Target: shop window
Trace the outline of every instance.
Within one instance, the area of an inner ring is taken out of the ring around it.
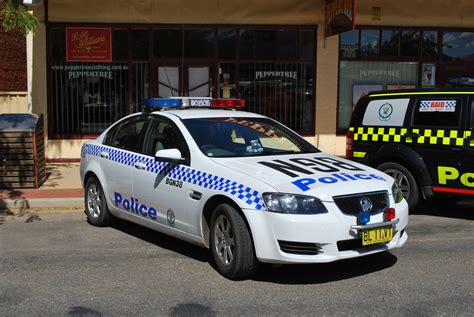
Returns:
[[[434,31],[423,31],[423,57],[437,57],[438,55],[438,32]]]
[[[53,112],[51,132],[59,134],[70,134],[99,133],[124,116],[128,113],[128,64],[116,63],[52,63],[51,68],[52,106]]]
[[[361,30],[360,51],[360,56],[363,57],[378,57],[379,53],[379,41],[380,43],[379,37],[380,31],[378,30]]]
[[[237,88],[235,83],[236,77],[235,68],[236,70],[235,63],[219,63],[219,90],[218,94],[220,98],[237,98]]]
[[[154,48],[154,53],[155,57],[160,58],[182,58],[182,30],[155,30],[153,34]]]
[[[255,45],[254,58],[263,60],[268,59],[277,59],[276,39],[276,35],[277,35],[275,30],[255,30]]]
[[[218,40],[219,58],[224,59],[236,59],[236,49],[237,31],[234,29],[219,29],[218,32]]]
[[[239,76],[240,78],[240,96],[245,99],[246,109],[251,112],[254,112],[268,116],[279,121],[293,129],[303,133],[313,131],[313,110],[312,81],[313,65],[310,63],[260,63],[241,63]]]
[[[417,31],[410,31],[406,30],[401,32],[401,46],[400,53],[401,51],[401,56],[408,57],[415,57],[419,56],[419,32]]]
[[[132,106],[133,112],[137,112],[142,111],[143,100],[149,98],[149,68],[148,63],[134,63],[132,67],[132,79],[133,83],[132,96]]]
[[[184,30],[184,58],[213,58],[215,55],[214,47],[215,31],[213,30]]]
[[[114,61],[123,60],[125,61],[128,60],[128,46],[129,48],[128,41],[128,30],[124,29],[114,29],[113,32],[112,46],[113,46],[112,50],[113,58]]]
[[[384,30],[383,32],[382,30],[381,47],[381,55],[385,57],[395,57],[399,55],[399,33],[398,31],[388,30]]]
[[[300,30],[299,33],[299,59],[302,61],[312,61],[315,57],[314,47],[315,39],[315,35],[313,30]]]
[[[240,59],[253,59],[254,56],[255,38],[254,30],[250,30],[242,29],[240,31]]]
[[[372,91],[387,89],[416,88],[417,78],[418,63],[383,62],[355,61],[340,61],[339,86],[338,124],[338,131],[345,131],[349,126],[351,116],[354,107],[360,98]]]
[[[50,38],[50,55],[53,61],[64,61],[66,58],[65,29],[63,28],[54,28],[50,30],[49,34]]]
[[[443,60],[459,60],[474,61],[474,32],[443,32]]]
[[[132,33],[132,55],[133,59],[138,60],[145,60],[149,58],[149,31],[147,30],[133,30]]]
[[[288,60],[298,60],[298,30],[279,30],[277,34],[278,38],[278,58]]]
[[[347,59],[357,58],[359,55],[359,30],[354,30],[352,31],[346,32],[341,34],[340,37],[340,58]]]
[[[438,98],[434,100],[424,99],[419,99],[414,109],[413,120],[413,125],[422,127],[423,126],[458,127],[460,124],[460,116],[462,108],[462,100],[453,98]],[[447,110],[446,107],[442,107],[441,110],[435,110],[431,109],[427,110],[426,104],[429,108],[432,101],[436,102],[437,104],[444,103],[449,103],[454,106],[454,109]]]

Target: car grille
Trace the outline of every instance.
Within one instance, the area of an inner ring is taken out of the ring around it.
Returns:
[[[386,210],[389,206],[389,197],[387,191],[380,191],[376,192],[363,193],[348,195],[334,196],[333,199],[339,209],[345,214],[356,215],[362,211],[362,208],[360,202],[360,198],[366,197],[370,199],[373,206],[371,211],[371,215],[377,214]]]
[[[314,243],[295,242],[278,240],[279,245],[281,250],[282,251],[286,253],[304,255],[316,255],[321,252],[320,251],[320,247],[318,244]]]

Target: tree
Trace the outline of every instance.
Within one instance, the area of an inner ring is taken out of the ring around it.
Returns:
[[[29,32],[35,32],[37,28],[39,23],[36,17],[29,13],[26,7],[23,5],[21,0],[1,0],[0,5],[0,21],[2,21],[3,29],[7,32],[13,29],[18,29],[25,34]]]

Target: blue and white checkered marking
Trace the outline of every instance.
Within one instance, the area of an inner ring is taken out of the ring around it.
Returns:
[[[457,104],[456,100],[422,100],[420,103],[420,107],[419,111],[422,112],[454,112]],[[433,107],[433,105],[439,103],[443,103],[445,107]]]
[[[173,165],[168,163],[156,161],[152,158],[118,149],[107,148],[101,145],[85,144],[83,150],[85,155],[100,156],[100,153],[106,149],[109,154],[108,159],[115,162],[129,166],[133,166],[136,162],[143,162],[146,166],[146,170],[153,173],[163,175],[202,187],[213,190],[222,191],[235,197],[252,207],[258,210],[265,210],[266,208],[263,200],[258,191],[244,185],[231,180],[191,168],[187,166]]]

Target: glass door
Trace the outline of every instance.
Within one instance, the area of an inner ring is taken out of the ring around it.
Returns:
[[[209,97],[213,95],[213,75],[211,65],[206,63],[207,64],[185,64],[181,65],[175,64],[166,64],[157,66],[156,81],[156,89],[155,96],[162,98],[182,96],[197,97]]]

